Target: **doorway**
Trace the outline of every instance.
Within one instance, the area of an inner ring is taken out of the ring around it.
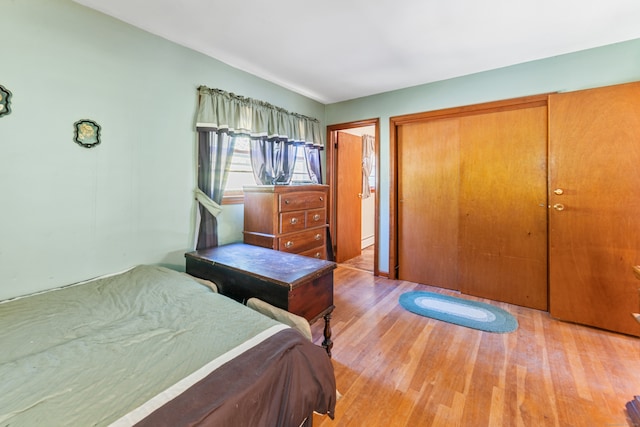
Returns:
[[[331,239],[336,262],[371,272],[375,275],[379,275],[378,262],[378,245],[379,181],[379,119],[372,119],[327,126],[327,150],[326,155],[327,183],[330,187],[329,208],[329,219]],[[363,143],[366,134],[373,138],[373,149],[371,174],[364,180],[362,171],[363,155]],[[370,188],[370,196],[365,194],[363,184]]]

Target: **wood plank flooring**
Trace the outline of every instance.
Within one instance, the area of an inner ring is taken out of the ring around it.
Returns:
[[[415,315],[401,308],[397,301],[402,293],[413,290],[425,290],[451,295],[455,292],[408,282],[389,280],[355,268],[339,267],[335,272],[335,309],[332,320],[333,340],[333,359],[338,389],[343,396],[337,404],[335,420],[314,415],[314,427],[376,426],[628,426],[624,404],[640,393],[640,339],[554,320],[546,312],[464,296],[469,299],[492,303],[512,313],[519,322],[518,330],[509,334],[496,334],[478,331]],[[323,322],[316,322],[312,327],[315,343],[321,343]]]
[[[374,266],[374,247],[375,246],[371,245],[366,248],[362,249],[360,256],[350,259],[340,264],[346,267],[351,267],[363,270],[370,272],[373,272]]]

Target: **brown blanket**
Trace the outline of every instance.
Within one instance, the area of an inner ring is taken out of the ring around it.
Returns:
[[[312,415],[312,411],[327,414],[333,419],[336,400],[336,387],[332,364],[325,351],[302,337],[298,332],[292,329],[286,329],[276,334],[255,347],[223,365],[186,391],[145,418],[137,425],[142,426],[242,426],[297,427]]]

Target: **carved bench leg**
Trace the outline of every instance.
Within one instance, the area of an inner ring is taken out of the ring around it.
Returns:
[[[331,338],[332,333],[331,332],[330,322],[331,318],[331,313],[327,313],[324,317],[325,322],[324,331],[324,339],[322,343],[322,346],[326,351],[330,358],[331,356],[331,350],[333,346],[333,342]]]

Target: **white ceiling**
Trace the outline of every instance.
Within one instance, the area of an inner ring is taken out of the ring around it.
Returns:
[[[74,0],[79,3],[104,13],[321,102],[332,103],[450,78],[632,39],[640,38],[640,0],[321,0],[314,3],[304,0]]]

